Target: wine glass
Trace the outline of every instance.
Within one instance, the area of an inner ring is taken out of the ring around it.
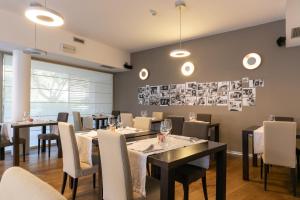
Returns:
[[[117,127],[119,128],[123,128],[122,125],[122,123],[120,115],[118,115],[117,118]]]
[[[195,121],[196,119],[196,114],[194,112],[190,112],[189,115],[189,120],[191,121]]]
[[[147,110],[142,110],[141,113],[142,118],[143,117],[147,117],[148,113],[147,115]]]
[[[167,129],[167,136],[169,134],[172,129],[172,123],[171,119],[165,119],[164,121],[166,129]]]
[[[112,128],[114,125],[114,119],[112,117],[108,117],[107,123],[109,127],[109,129],[113,129]]]

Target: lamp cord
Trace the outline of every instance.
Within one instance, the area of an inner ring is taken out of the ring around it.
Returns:
[[[182,31],[181,33],[182,25],[182,21],[181,10],[181,6],[179,6],[180,16],[180,50],[181,48],[181,43]]]

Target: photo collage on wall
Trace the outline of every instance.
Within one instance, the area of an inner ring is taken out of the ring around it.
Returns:
[[[229,111],[242,111],[243,107],[255,106],[256,102],[256,88],[264,87],[264,79],[258,79],[250,80],[247,77],[240,80],[229,81],[213,82],[198,83],[200,82],[187,82],[184,84],[179,84],[161,85],[151,86],[147,85],[143,87],[138,87],[138,103],[141,105],[168,106],[188,105],[195,106],[227,106]]]

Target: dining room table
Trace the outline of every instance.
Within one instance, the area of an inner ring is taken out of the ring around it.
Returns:
[[[46,134],[47,128],[47,126],[56,125],[58,124],[58,122],[53,120],[35,120],[31,121],[27,121],[17,122],[11,123],[11,127],[13,130],[13,139],[14,137],[13,146],[13,166],[19,166],[19,147],[20,129],[25,128],[37,127],[41,127],[42,130],[40,131],[44,134]],[[42,143],[42,152],[45,152],[46,150],[46,143],[45,139]],[[59,158],[62,157],[62,152],[61,148],[57,148],[59,149],[58,156]]]
[[[254,125],[242,130],[242,160],[243,176],[243,180],[248,181],[250,180],[249,171],[249,156],[250,158],[249,151],[249,138],[253,139],[252,140],[252,144],[254,143],[254,131],[263,126]],[[252,159],[252,166],[257,167],[258,158],[258,154],[254,153],[253,152]],[[300,130],[297,130],[296,137],[296,139],[300,139]],[[252,149],[253,147],[254,149],[254,145],[252,145]]]
[[[216,166],[216,200],[226,200],[226,178],[227,158],[226,154],[227,150],[227,145],[222,143],[211,141],[204,141],[206,142],[199,143],[178,148],[170,150],[165,152],[161,152],[153,154],[147,156],[147,163],[157,166],[160,170],[160,190],[161,188],[160,199],[163,200],[173,200],[175,197],[175,169],[180,166],[203,157],[213,154],[215,154]],[[129,134],[125,134],[126,142],[133,142],[145,140],[157,137],[157,132],[150,131],[148,132],[142,132]],[[102,186],[101,165],[99,165],[99,183],[100,189]],[[93,138],[93,145],[98,145],[98,138],[97,137]],[[100,191],[100,199],[102,198],[102,194]],[[99,153],[99,161],[101,159]]]
[[[106,127],[105,124],[105,123],[108,119],[108,118],[112,116],[102,115],[94,115],[92,116],[94,121],[95,121],[95,128],[98,129],[102,129]]]

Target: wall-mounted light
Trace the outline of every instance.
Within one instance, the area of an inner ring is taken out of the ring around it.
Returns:
[[[182,74],[185,76],[191,76],[189,75],[193,74],[194,70],[194,66],[192,62],[186,62],[182,65],[181,70]]]
[[[145,68],[144,68],[140,70],[139,74],[139,78],[142,80],[146,80],[148,78],[149,74],[148,70]]]
[[[259,54],[255,53],[250,53],[246,55],[243,59],[243,66],[247,69],[251,70],[255,69],[259,67],[261,63],[261,56]]]

